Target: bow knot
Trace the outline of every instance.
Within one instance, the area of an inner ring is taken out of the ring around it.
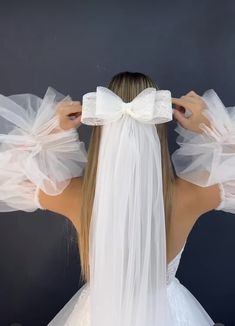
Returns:
[[[109,89],[104,87],[98,86],[95,92],[91,92],[83,95],[83,100],[81,122],[88,125],[104,125],[115,121],[121,118],[124,114],[128,114],[134,119],[144,123],[153,124],[164,123],[172,120],[172,109],[171,92],[168,90],[157,90],[156,88],[150,87],[146,88],[142,91],[130,102],[126,103],[116,94]]]
[[[127,102],[129,103],[123,102],[122,105],[122,110],[123,114],[129,114],[130,116],[132,109],[132,102]]]

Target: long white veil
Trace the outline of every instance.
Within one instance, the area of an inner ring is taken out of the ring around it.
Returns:
[[[166,252],[165,219],[162,178],[161,146],[155,123],[162,123],[172,120],[171,96],[169,91],[152,88],[148,88],[143,91],[130,103],[125,103],[116,95],[108,89],[101,87],[97,87],[97,91],[83,96],[82,122],[86,124],[103,125],[99,153],[95,194],[90,231],[90,283],[91,305],[91,326],[164,326],[172,325],[167,295],[166,280]]]

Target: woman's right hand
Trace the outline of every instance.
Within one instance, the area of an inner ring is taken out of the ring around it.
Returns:
[[[191,91],[185,95],[180,97],[181,98],[172,98],[172,103],[176,106],[174,110],[173,108],[173,113],[174,117],[179,124],[186,129],[193,131],[197,133],[203,133],[203,129],[201,127],[202,123],[209,127],[211,127],[210,121],[206,118],[202,112],[203,112],[206,107],[206,105],[202,97],[197,94],[196,92],[192,91]],[[190,110],[191,111],[191,115],[189,117],[185,117],[185,113],[184,115],[186,109]]]
[[[80,101],[62,101],[57,104],[57,110],[56,114],[60,115],[59,116],[59,126],[64,130],[68,130],[74,128],[78,128],[81,124],[81,119],[82,107]]]

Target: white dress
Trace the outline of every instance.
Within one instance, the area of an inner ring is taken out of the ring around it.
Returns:
[[[175,276],[179,265],[181,257],[184,247],[175,258],[168,264],[167,283],[168,283],[167,290],[171,311],[175,322],[173,326],[205,326],[214,325],[213,321],[198,301],[180,282]],[[89,285],[87,282],[78,291],[47,326],[90,326],[90,314],[89,310],[90,306]]]
[[[30,94],[20,94],[9,96],[0,95],[0,212],[20,210],[31,212],[42,208],[38,200],[38,188],[51,195],[59,194],[66,188],[72,177],[82,176],[87,160],[87,155],[84,144],[79,140],[79,136],[76,130],[70,130],[64,131],[59,128],[55,105],[58,101],[71,98],[65,97],[50,86],[43,98]],[[179,147],[172,155],[172,160],[177,176],[202,187],[218,184],[220,188],[221,204],[215,209],[235,213],[235,107],[225,108],[217,95],[213,90],[209,90],[202,96],[208,105],[205,113],[214,127],[210,129],[204,128],[204,134],[197,134],[183,128],[178,124],[175,130],[179,135],[176,140]],[[200,326],[213,325],[213,321],[194,297],[179,281],[175,276],[182,252],[182,250],[168,266],[168,296],[174,320],[174,326]],[[51,326],[89,326],[89,287],[86,283],[73,297],[49,324]]]

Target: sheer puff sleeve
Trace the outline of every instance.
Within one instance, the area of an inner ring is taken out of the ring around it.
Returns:
[[[0,95],[0,212],[6,212],[18,210],[29,211],[34,211],[39,208],[43,209],[40,204],[38,198],[38,190],[40,189],[50,195],[56,195],[61,193],[70,182],[71,178],[80,176],[83,174],[87,159],[87,155],[84,143],[79,140],[79,135],[76,129],[64,130],[60,128],[58,115],[56,113],[56,106],[60,101],[71,100],[70,96],[65,96],[49,86],[43,98],[37,96],[32,94],[19,94],[8,96]]]
[[[175,130],[178,134],[176,140],[177,144],[180,146],[171,156],[175,171],[177,176],[190,182],[202,187],[206,187],[211,185],[218,184],[220,190],[221,202],[219,206],[214,209],[235,213],[235,107],[225,107],[220,99],[214,90],[210,89],[205,92],[202,97],[205,103],[205,107],[202,113],[210,121],[210,128],[202,122],[199,126],[202,131],[201,134],[185,129],[178,123]]]

